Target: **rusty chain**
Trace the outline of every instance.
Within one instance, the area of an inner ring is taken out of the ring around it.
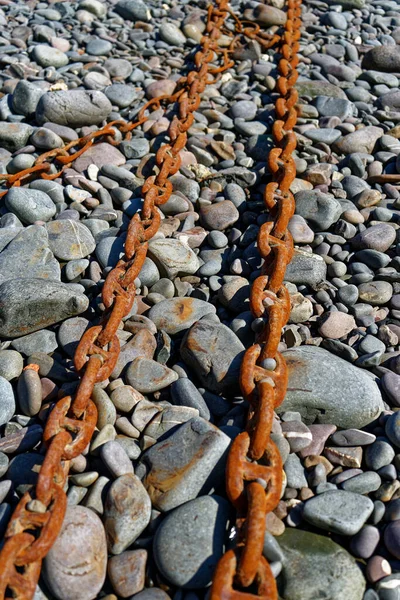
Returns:
[[[155,155],[159,174],[148,177],[142,187],[143,203],[141,212],[134,215],[129,225],[124,250],[125,255],[108,274],[102,289],[102,299],[105,309],[101,324],[85,331],[74,356],[75,367],[81,378],[75,397],[67,396],[58,400],[49,415],[43,436],[46,452],[35,487],[24,494],[12,515],[5,534],[5,542],[0,554],[0,600],[30,600],[34,595],[43,560],[59,534],[68,502],[64,489],[69,469],[69,461],[82,453],[90,442],[97,422],[97,409],[91,398],[95,384],[107,380],[118,359],[120,348],[117,332],[123,319],[132,309],[136,292],[135,281],[145,260],[149,241],[158,230],[161,219],[158,207],[168,201],[173,189],[169,177],[179,171],[181,164],[180,152],[186,146],[187,132],[194,122],[194,113],[199,107],[201,94],[207,85],[215,83],[221,74],[235,64],[229,57],[240,35],[255,39],[265,48],[271,47],[281,36],[265,34],[254,22],[245,27],[228,6],[228,0],[215,0],[215,5],[209,7],[206,30],[194,59],[195,69],[178,81],[178,90],[175,94],[152,99],[141,108],[136,122],[114,121],[102,128],[68,144],[40,155],[31,168],[12,175],[1,174],[0,178],[8,188],[29,182],[32,178],[55,179],[93,144],[104,139],[115,146],[124,134],[128,140],[132,131],[147,119],[146,110],[159,108],[162,103],[178,103],[178,114],[173,117],[168,132],[170,142],[162,145]],[[293,128],[297,114],[294,106],[298,98],[295,89],[301,0],[288,0],[288,18],[283,38],[276,112],[279,120],[274,123],[273,133],[277,146],[270,154],[268,164],[275,180],[266,187],[265,203],[273,220],[260,227],[258,244],[265,263],[262,276],[255,280],[251,295],[251,308],[256,317],[267,315],[268,321],[256,344],[246,352],[241,373],[241,388],[251,407],[247,431],[239,435],[232,445],[227,466],[228,495],[237,509],[241,540],[236,551],[228,551],[218,564],[211,593],[213,599],[251,596],[233,590],[233,579],[241,587],[248,587],[257,577],[259,596],[273,600],[276,596],[275,583],[268,564],[261,554],[266,514],[277,505],[282,484],[282,466],[277,448],[269,438],[274,409],[284,398],[287,380],[285,362],[277,350],[282,326],[287,322],[290,306],[288,294],[282,283],[286,267],[292,255],[293,246],[287,225],[294,209],[294,201],[289,189],[295,175],[295,167],[291,154],[296,144]],[[222,31],[232,38],[229,48],[220,48],[218,44]],[[235,22],[234,34],[224,26],[229,14]],[[212,63],[218,55],[223,58],[222,66],[214,67]],[[60,166],[56,172],[51,172],[54,161]]]
[[[293,254],[293,240],[287,228],[296,206],[290,187],[296,175],[296,166],[292,154],[296,147],[296,136],[293,130],[297,120],[296,105],[299,96],[294,86],[298,76],[297,68],[301,20],[301,0],[288,0],[287,20],[280,47],[279,76],[276,87],[279,96],[275,105],[276,120],[273,126],[274,147],[268,155],[268,167],[273,179],[265,188],[264,202],[270,218],[259,229],[257,245],[264,262],[261,275],[255,279],[251,290],[250,307],[255,318],[264,318],[264,326],[255,344],[246,350],[241,368],[240,383],[243,395],[250,405],[246,430],[235,438],[229,452],[226,470],[227,494],[237,511],[236,529],[237,533],[236,547],[227,551],[217,564],[209,600],[250,600],[257,598],[277,600],[276,583],[270,567],[263,555],[263,546],[267,514],[277,506],[282,492],[282,460],[278,449],[270,437],[274,416],[274,409],[281,404],[286,392],[288,375],[285,360],[278,350],[282,328],[287,323],[290,312],[289,293],[283,283],[285,272]]]

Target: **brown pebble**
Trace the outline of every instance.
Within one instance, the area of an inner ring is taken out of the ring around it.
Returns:
[[[361,447],[325,447],[324,453],[328,459],[331,463],[336,464],[347,467],[356,468],[360,468],[362,460],[363,452]]]
[[[110,558],[108,565],[108,575],[114,590],[121,598],[126,598],[143,590],[145,582],[145,576],[147,557],[147,551],[143,549],[128,551],[116,556]]]
[[[386,559],[379,555],[375,555],[369,559],[367,564],[366,571],[366,575],[368,580],[372,583],[374,583],[387,576],[391,574],[392,570],[390,564]]]
[[[42,402],[42,388],[40,378],[36,368],[37,365],[28,365],[23,371],[19,378],[17,386],[17,391],[20,408],[23,413],[28,416],[33,416],[39,413]]]
[[[333,465],[329,462],[329,460],[323,456],[314,455],[310,455],[306,457],[304,461],[304,465],[306,469],[310,469],[318,464],[322,464],[326,470],[326,474],[330,474],[333,469]]]
[[[278,536],[283,534],[285,530],[285,526],[281,519],[274,514],[274,512],[269,512],[266,517],[266,530],[270,532],[273,536]]]

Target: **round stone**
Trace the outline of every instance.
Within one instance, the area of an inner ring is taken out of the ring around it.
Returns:
[[[9,381],[10,381],[20,376],[24,365],[22,356],[18,351],[14,350],[7,349],[0,351],[0,376]]]
[[[384,534],[384,540],[386,547],[392,555],[398,559],[400,559],[400,520],[392,521],[387,525]]]
[[[1,400],[0,405],[0,426],[6,424],[12,417],[15,411],[15,401],[13,389],[10,383],[5,378],[0,376],[0,396]]]
[[[363,283],[358,286],[359,298],[365,302],[374,306],[386,304],[391,298],[393,293],[393,289],[392,285],[388,282],[384,281],[373,281],[371,282]]]
[[[40,66],[45,67],[49,67],[53,66],[57,68],[67,65],[69,61],[68,56],[63,52],[51,46],[45,45],[38,45],[34,47],[33,54],[33,58]]]
[[[44,560],[44,575],[48,586],[52,594],[60,600],[90,600],[100,592],[106,577],[107,559],[107,551],[105,531],[100,518],[91,510],[82,506],[69,506],[67,510],[60,533]]]

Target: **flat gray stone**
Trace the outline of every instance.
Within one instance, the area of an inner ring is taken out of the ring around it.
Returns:
[[[15,401],[13,389],[10,383],[5,378],[0,376],[0,426],[6,424],[12,417],[15,411]]]
[[[40,44],[35,46],[32,53],[33,58],[36,63],[44,68],[48,67],[53,66],[57,68],[67,65],[69,61],[68,56],[63,52],[51,46],[44,44]]]
[[[159,363],[151,359],[141,357],[137,357],[131,363],[126,372],[126,379],[131,386],[138,391],[145,394],[154,392],[163,389],[178,379],[178,373]]]
[[[34,278],[30,279],[15,279],[4,282],[0,286],[0,335],[11,338],[20,337],[81,313],[87,309],[89,302],[85,295],[77,293],[67,285],[62,283],[46,281],[42,279]]]
[[[25,275],[31,278],[41,278],[47,280],[60,281],[61,277],[61,270],[59,265],[48,245],[48,236],[45,228],[38,225],[33,225],[23,229],[16,229],[17,234],[4,250],[0,252],[0,283],[13,279],[21,278]]]
[[[213,392],[222,392],[232,389],[237,389],[241,362],[244,351],[243,345],[233,331],[223,324],[201,321],[197,321],[188,331],[182,341],[180,351],[183,360],[193,371],[206,389]]]
[[[83,224],[78,221],[64,219],[62,220],[57,220],[47,224],[46,228],[49,236],[49,244],[50,248],[56,257],[61,260],[71,260],[84,258],[92,253],[96,246],[95,241],[89,229]]]
[[[24,80],[20,80],[14,90],[12,97],[12,105],[15,112],[28,117],[34,116],[36,108],[40,98],[45,92],[45,90],[31,82]]]
[[[137,20],[146,22],[150,20],[151,14],[146,4],[141,0],[119,0],[115,7],[115,11],[124,18],[133,21],[137,21]]]
[[[33,127],[25,123],[10,123],[1,121],[0,124],[0,148],[3,148],[11,152],[14,152],[26,146],[29,138],[33,131]]]
[[[342,212],[342,208],[339,202],[331,195],[323,193],[318,190],[306,190],[295,193],[296,207],[296,214],[300,215],[310,223],[313,227],[314,231],[325,231],[330,228],[333,223],[337,222]]]
[[[49,196],[43,191],[18,187],[14,187],[9,190],[5,197],[5,206],[12,212],[24,223],[31,224],[37,221],[49,221],[56,213],[56,206]]]
[[[22,354],[28,356],[36,352],[42,352],[48,354],[50,354],[56,350],[58,346],[56,335],[53,331],[44,329],[13,340],[11,347],[13,348]]]
[[[20,376],[21,373],[24,366],[24,362],[22,357],[20,353],[15,350],[6,349],[4,350],[0,350],[0,376],[5,378],[8,382]]]
[[[101,91],[68,90],[62,91],[48,92],[41,97],[37,106],[36,113],[36,120],[41,125],[48,121],[61,125],[69,126],[74,128],[99,124],[108,116],[112,109],[112,105],[108,99]]]
[[[216,314],[216,307],[209,303],[199,299],[190,297],[175,297],[173,298],[164,300],[154,305],[149,311],[148,316],[154,323],[158,330],[163,330],[170,334],[175,334],[188,328],[201,318],[207,314]]]
[[[157,530],[153,544],[154,558],[161,573],[172,585],[186,589],[200,589],[209,585],[216,565],[223,552],[227,526],[230,513],[229,503],[223,498],[216,496],[203,496],[188,502],[172,511],[163,521]]]
[[[288,366],[289,378],[287,393],[284,401],[277,411],[282,412],[294,410],[301,413],[303,421],[307,424],[314,423],[333,424],[344,429],[351,428],[362,428],[377,418],[384,408],[380,391],[376,383],[364,370],[354,366],[348,362],[321,348],[312,346],[303,346],[287,350],[283,354]]]
[[[325,598],[328,591],[329,600],[362,600],[366,585],[365,580],[360,569],[355,560],[344,548],[327,537],[289,527],[278,539],[280,547],[284,554],[281,583],[282,582],[281,596],[293,600],[313,600]]]
[[[179,427],[166,439],[154,445],[143,454],[139,465],[145,472],[143,483],[148,492],[154,507],[164,512],[168,511],[200,495],[207,494],[223,475],[225,464],[226,452],[230,442],[230,438],[215,426],[200,417],[194,417]]]
[[[307,500],[304,506],[303,518],[313,525],[330,532],[349,536],[354,535],[360,530],[371,514],[374,508],[374,505],[371,499],[365,496],[342,490],[330,490]]]
[[[292,283],[310,285],[314,287],[326,279],[327,267],[325,262],[322,257],[316,254],[311,254],[300,249],[296,248],[292,260],[288,266],[284,277],[285,281]]]

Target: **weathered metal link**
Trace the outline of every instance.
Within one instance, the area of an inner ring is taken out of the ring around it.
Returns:
[[[38,157],[33,167],[14,175],[0,174],[0,178],[8,187],[24,185],[36,176],[50,180],[61,176],[64,169],[95,143],[104,140],[115,145],[123,134],[129,140],[132,130],[147,120],[147,110],[160,108],[163,103],[178,103],[178,113],[171,121],[168,132],[170,142],[162,145],[155,156],[159,174],[148,176],[142,187],[143,197],[142,211],[133,217],[128,227],[123,257],[107,276],[102,292],[104,311],[100,325],[92,327],[84,333],[75,354],[74,363],[81,380],[74,398],[69,396],[61,398],[50,411],[43,437],[47,452],[35,487],[22,497],[12,516],[5,536],[5,543],[0,553],[0,599],[32,600],[40,573],[41,562],[54,542],[61,528],[66,508],[66,496],[63,489],[68,473],[69,461],[83,452],[90,442],[97,422],[97,409],[91,398],[95,384],[106,380],[114,369],[120,350],[119,340],[116,334],[122,319],[132,311],[136,292],[135,281],[142,267],[147,254],[148,242],[158,230],[161,219],[158,207],[169,200],[173,187],[169,177],[179,171],[181,164],[180,152],[186,147],[188,130],[194,122],[194,113],[200,105],[200,95],[207,85],[216,82],[210,75],[218,75],[234,65],[228,54],[233,51],[238,37],[227,31],[232,41],[229,49],[219,47],[218,42],[226,19],[229,15],[228,0],[215,0],[214,5],[209,7],[206,32],[194,57],[195,69],[178,81],[178,92],[151,100],[142,107],[135,122],[113,121],[97,131]],[[254,577],[259,580],[261,591],[270,587],[270,571],[266,562],[257,562],[257,567],[249,566],[248,552],[241,563],[245,581]],[[252,495],[251,489],[248,503],[255,517],[250,524],[245,524],[246,541],[258,524],[258,513],[264,511],[258,488]],[[260,477],[268,484],[276,470],[272,472],[264,449],[267,467],[255,465]],[[251,432],[245,450],[259,455],[260,437]],[[243,477],[253,480],[253,472],[242,462]],[[60,166],[57,173],[49,173],[52,161]],[[258,29],[254,27],[251,37],[263,39]],[[273,231],[266,241],[274,247]],[[254,422],[264,418],[254,410]],[[261,538],[259,532],[255,539],[258,550]],[[212,65],[213,60],[223,61],[220,66]],[[236,18],[239,33],[247,33],[247,29],[240,29]],[[233,553],[230,564],[234,564],[236,558]],[[238,482],[240,496],[243,490]],[[0,197],[7,192],[2,190]]]
[[[279,95],[275,105],[276,119],[272,129],[275,147],[269,153],[267,164],[272,179],[265,188],[264,199],[268,220],[260,227],[257,243],[263,262],[261,274],[253,283],[250,296],[250,308],[255,318],[264,318],[264,327],[257,337],[257,342],[245,352],[240,375],[240,384],[244,398],[250,403],[246,431],[238,435],[232,443],[227,462],[226,474],[227,494],[237,510],[237,546],[222,557],[216,568],[210,595],[211,600],[277,600],[277,587],[270,568],[262,553],[266,515],[278,505],[282,488],[282,462],[279,451],[270,438],[274,416],[274,410],[283,400],[287,387],[287,368],[283,357],[278,351],[282,328],[288,321],[290,310],[289,294],[283,283],[286,269],[293,255],[293,241],[287,226],[294,213],[295,203],[290,188],[296,175],[296,167],[293,156],[296,145],[296,136],[293,130],[297,120],[296,106],[298,94],[294,87],[298,76],[297,69],[301,19],[301,0],[287,0],[287,20],[282,36],[273,36],[272,43],[280,40],[279,77],[275,88]],[[260,42],[260,31],[255,27],[250,35]],[[243,26],[234,15],[237,30],[241,31]]]

